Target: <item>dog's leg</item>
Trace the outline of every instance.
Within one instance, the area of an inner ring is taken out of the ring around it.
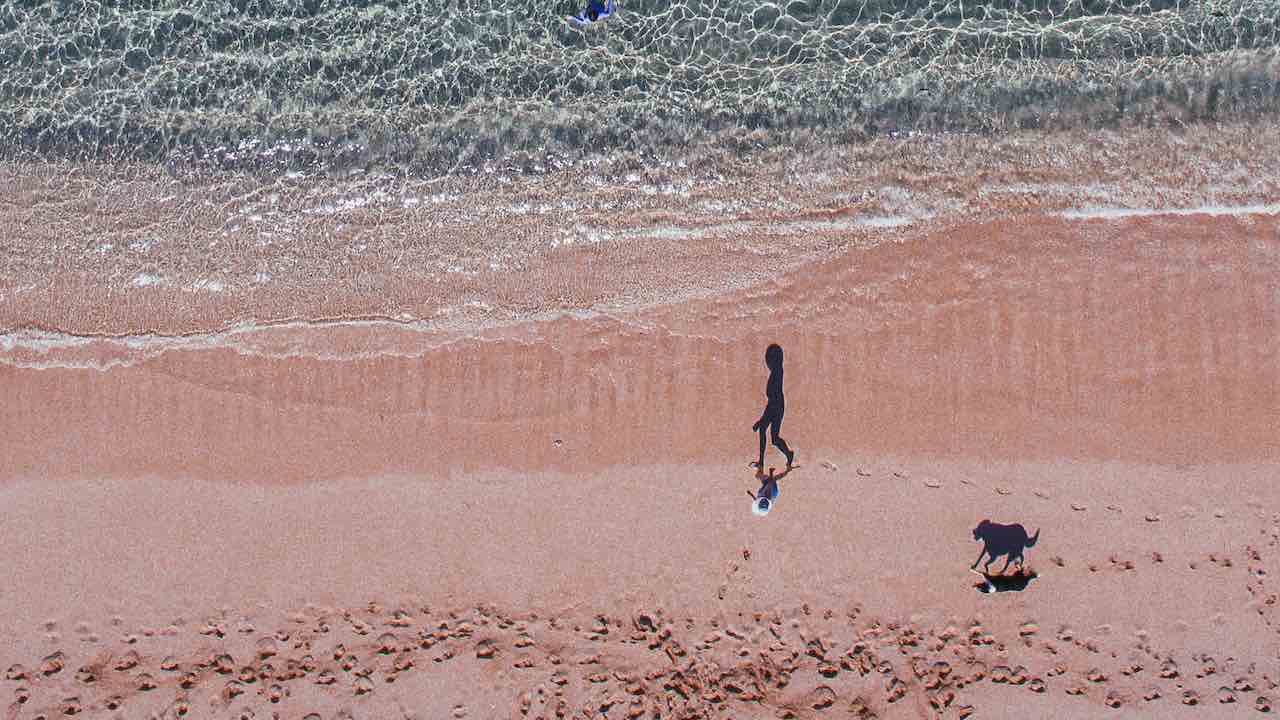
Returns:
[[[975,560],[973,564],[971,565],[971,569],[976,569],[977,566],[987,552],[988,549],[985,543],[978,556]]]
[[[1006,555],[1006,562],[1003,568],[1001,569],[1000,574],[1004,575],[1008,569],[1013,558],[1013,553],[1011,552]]]

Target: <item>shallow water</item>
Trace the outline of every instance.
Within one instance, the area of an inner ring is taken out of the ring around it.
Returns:
[[[938,0],[912,2],[632,0],[611,20],[584,32],[569,28],[563,16],[582,10],[577,0],[348,2],[235,0],[123,2],[82,1],[69,3],[13,2],[0,9],[0,150],[64,157],[147,157],[282,170],[375,167],[424,172],[457,171],[492,165],[542,173],[598,157],[624,156],[631,163],[691,154],[706,143],[741,151],[788,143],[795,131],[833,138],[917,129],[992,130],[1118,123],[1165,124],[1276,108],[1280,6],[1272,0],[1075,2],[1045,0],[975,4]]]

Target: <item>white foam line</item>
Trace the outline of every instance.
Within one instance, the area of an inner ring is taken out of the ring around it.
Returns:
[[[129,357],[105,360],[37,360],[0,356],[0,363],[16,367],[33,369],[76,368],[103,370],[139,364],[171,350],[195,350],[228,348],[245,355],[284,359],[300,357],[315,357],[316,353],[304,350],[279,352],[260,347],[239,336],[319,327],[332,328],[390,327],[425,333],[440,330],[436,323],[427,320],[401,321],[386,319],[306,321],[287,321],[275,323],[246,323],[210,333],[186,335],[81,336],[41,330],[23,330],[0,334],[0,352],[7,354],[30,353],[44,356],[61,351],[81,349],[93,346],[114,348],[116,352],[129,353]],[[359,353],[323,354],[324,359],[353,360],[402,355],[410,358],[421,356],[390,351],[373,351]],[[449,340],[437,345],[448,345]]]
[[[389,328],[427,335],[450,329],[439,320],[448,320],[447,313],[441,313],[438,319],[394,319],[388,318],[299,320],[259,323],[242,323],[219,331],[188,335],[145,334],[117,336],[85,336],[29,329],[0,333],[0,364],[25,369],[91,369],[101,371],[137,365],[168,352],[228,348],[242,355],[275,359],[312,358],[335,361],[374,360],[387,357],[419,359],[427,352],[470,340],[484,339],[474,332],[462,331],[420,347],[416,352],[404,352],[388,349],[344,353],[318,352],[307,350],[273,350],[239,337],[298,329]],[[22,353],[45,355],[62,350],[84,349],[95,345],[114,349],[130,356],[105,360],[56,358],[45,360],[4,356]],[[558,310],[494,324],[499,327],[530,321],[545,321],[568,315],[580,318],[590,318],[609,314],[596,310]],[[467,307],[485,309],[483,303],[470,302]]]
[[[797,229],[818,231],[825,230],[844,230],[858,228],[871,228],[884,229],[902,227],[910,225],[921,219],[927,219],[928,216],[921,217],[895,216],[868,216],[843,220],[819,221],[797,221],[778,223],[784,227]]]
[[[721,233],[740,234],[754,231],[781,230],[814,232],[851,230],[860,228],[889,229],[908,226],[931,217],[930,215],[917,216],[870,216],[837,220],[784,220],[776,222],[741,222],[725,223],[697,228],[677,226],[664,226],[627,230],[622,236],[626,238],[647,238],[677,240],[701,238]]]
[[[1227,216],[1262,215],[1280,214],[1280,204],[1232,206],[1203,206],[1191,208],[1171,208],[1167,209],[1145,208],[1093,208],[1063,211],[1059,215],[1069,220],[1109,219],[1171,215],[1185,216],[1194,215]]]
[[[131,284],[136,287],[144,287],[152,285],[166,285],[169,283],[162,277],[157,275],[146,273],[140,273],[131,280]]]

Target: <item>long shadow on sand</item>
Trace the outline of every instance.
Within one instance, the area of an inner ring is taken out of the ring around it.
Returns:
[[[1025,590],[1032,581],[1038,578],[1038,574],[1034,570],[1020,569],[1012,574],[988,575],[972,571],[982,579],[975,583],[975,588],[982,593],[992,593]]]

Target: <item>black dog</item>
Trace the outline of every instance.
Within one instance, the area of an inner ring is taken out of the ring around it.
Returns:
[[[1004,573],[1014,559],[1018,560],[1020,569],[1025,565],[1024,550],[1033,547],[1038,540],[1039,530],[1030,538],[1021,524],[1003,525],[983,519],[973,531],[973,539],[983,541],[984,545],[971,569],[976,568],[984,554],[989,556],[983,571],[987,575],[990,565],[1001,555],[1007,556],[1005,566],[1000,570],[1000,574]]]

